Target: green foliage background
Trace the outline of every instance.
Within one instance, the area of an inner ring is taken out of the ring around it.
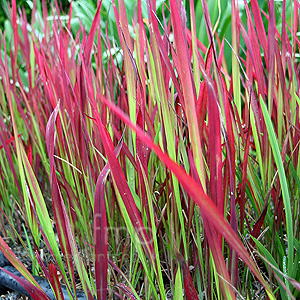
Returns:
[[[5,0],[1,0],[0,5],[0,30],[3,31],[5,27],[5,21],[8,20],[9,13],[8,12],[7,1]],[[30,20],[31,14],[32,9],[31,8],[33,4],[33,1],[29,0],[18,0],[17,2],[18,8],[24,8],[26,13],[27,19]],[[69,8],[69,4],[70,4],[68,0],[60,0],[59,2],[60,8],[61,6],[61,11],[66,12],[67,12]],[[50,3],[54,3],[54,1],[47,1],[48,10],[52,4]],[[37,1],[38,5],[39,5],[41,1]],[[83,2],[88,2],[86,1],[80,1]]]

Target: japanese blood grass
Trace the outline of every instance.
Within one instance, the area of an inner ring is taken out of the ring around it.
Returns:
[[[89,299],[123,298],[138,299],[168,299],[169,295],[177,299],[235,299],[240,296],[250,300],[263,287],[262,297],[273,299],[299,298],[299,210],[300,165],[299,160],[299,86],[297,53],[299,49],[298,29],[299,1],[283,1],[282,6],[268,0],[268,11],[255,0],[250,4],[231,0],[231,36],[232,46],[228,46],[222,34],[227,30],[223,20],[222,3],[202,0],[185,2],[170,0],[157,9],[156,1],[138,1],[132,20],[127,14],[125,0],[111,2],[116,25],[115,37],[109,35],[109,23],[103,22],[103,11],[107,12],[107,1],[99,1],[94,19],[83,23],[90,24],[88,29],[74,21],[76,3],[71,2],[69,15],[62,16],[57,7],[48,13],[44,2],[40,12],[35,3],[30,27],[23,13],[18,15],[16,1],[12,1],[11,22],[13,37],[8,45],[5,34],[1,41],[0,80],[0,149],[1,211],[12,228],[2,226],[5,234],[20,231],[22,227],[14,224],[15,215],[19,224],[24,223],[32,238],[32,249],[38,251],[46,247],[54,261],[47,267],[38,253],[33,260],[52,285],[56,296],[60,298],[58,272],[72,299],[78,280]],[[45,297],[30,274],[1,238],[0,249],[29,282],[21,280],[34,297]],[[253,245],[268,262],[264,265],[254,253]],[[200,15],[206,30],[197,27]],[[241,11],[248,17],[243,24]],[[10,205],[9,196],[16,205]]]

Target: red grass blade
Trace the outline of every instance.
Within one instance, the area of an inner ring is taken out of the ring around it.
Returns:
[[[187,264],[182,255],[175,249],[175,256],[182,270],[183,276],[184,286],[186,299],[189,300],[191,300],[198,299],[198,295],[194,287],[192,278]]]
[[[267,38],[263,22],[261,15],[259,6],[257,0],[252,0],[251,3],[251,7],[253,12],[254,20],[256,25],[257,33],[259,39],[262,47],[264,51],[264,54],[266,63],[268,63],[268,47]],[[244,0],[245,4],[245,8],[248,5],[246,0]]]
[[[13,58],[12,71],[13,81],[15,82],[16,80],[15,75],[17,74],[16,70],[17,66],[18,45],[18,38],[19,40],[18,33],[17,14],[17,9],[16,0],[13,0],[12,3],[12,24],[14,35],[14,47],[15,51],[14,52],[14,56],[10,58]]]
[[[245,42],[247,46],[247,51],[250,51],[251,57],[257,78],[258,90],[260,95],[265,99],[265,85],[262,61],[260,53],[260,49],[259,44],[252,20],[249,8],[248,3],[245,3],[245,7],[247,15],[247,23],[249,38],[244,27],[243,27],[241,23],[241,32]]]
[[[49,271],[49,273],[50,281],[55,294],[57,300],[64,300],[63,292],[62,291],[60,282],[58,277],[57,270],[55,266],[51,261],[48,267]]]
[[[269,112],[273,111],[272,107],[273,107],[274,96],[275,78],[275,15],[274,0],[271,0],[268,2],[269,6],[269,13],[268,34],[268,72],[269,76],[268,87],[268,104]]]
[[[8,140],[4,141],[4,144],[3,142],[1,146],[0,147],[0,151],[4,146],[2,145],[6,144],[4,145],[9,145],[11,143],[15,140],[15,137],[14,136],[10,138]],[[23,134],[22,133],[17,136],[19,137]]]
[[[102,2],[102,0],[101,0],[99,5],[98,6],[97,11],[92,24],[91,30],[90,30],[88,38],[85,45],[84,52],[84,56],[87,64],[90,60],[90,56],[91,52],[95,37],[96,30],[100,23],[100,14]]]
[[[52,113],[47,124],[46,135],[46,140],[50,163],[51,190],[52,200],[52,204],[56,225],[58,235],[63,253],[70,273],[75,294],[76,294],[75,281],[74,271],[74,267],[72,259],[73,258],[77,264],[77,268],[81,278],[85,292],[90,293],[89,289],[87,291],[88,284],[84,275],[85,269],[79,266],[82,262],[79,255],[72,227],[66,209],[58,183],[56,175],[54,156],[55,134],[55,124],[56,120],[59,110],[60,104],[58,104]]]
[[[107,237],[107,220],[106,213],[105,190],[105,185],[107,177],[110,171],[109,164],[106,164],[99,176],[97,180],[95,191],[94,212],[94,227],[95,249],[95,272],[97,291],[97,299],[107,299],[107,268],[108,264],[107,253],[107,246],[108,242]],[[122,147],[123,141],[121,140],[115,151],[116,156],[118,156]]]

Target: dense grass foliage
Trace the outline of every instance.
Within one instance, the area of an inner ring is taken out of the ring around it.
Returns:
[[[137,0],[130,16],[124,1],[98,1],[96,10],[81,10],[77,1],[71,2],[68,14],[61,12],[58,3],[48,10],[45,2],[33,1],[30,23],[13,0],[9,5],[10,23],[1,37],[0,84],[0,249],[28,281],[20,280],[35,299],[48,299],[28,271],[5,242],[21,243],[31,257],[33,274],[43,275],[49,280],[58,300],[60,283],[66,285],[72,299],[78,280],[88,299],[244,299],[299,299],[300,261],[299,221],[300,201],[299,40],[299,0],[265,1],[261,7],[258,1],[196,1],[175,1]],[[41,251],[49,251],[53,262],[44,262]]]

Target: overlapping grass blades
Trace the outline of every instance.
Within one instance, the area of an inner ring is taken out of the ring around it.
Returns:
[[[68,289],[70,297],[76,298],[76,284],[79,280],[88,299],[104,299],[113,297],[137,299],[196,299],[220,299],[253,298],[261,290],[259,297],[274,299],[299,298],[299,211],[300,164],[299,155],[299,56],[298,19],[300,6],[298,1],[268,1],[267,6],[255,0],[250,3],[232,0],[227,6],[208,0],[183,2],[174,0],[160,4],[154,0],[137,1],[135,14],[128,16],[128,1],[112,1],[110,14],[107,1],[98,1],[93,20],[82,22],[73,16],[79,9],[78,1],[71,2],[69,14],[62,16],[57,0],[49,13],[44,2],[34,1],[30,26],[15,0],[11,2],[11,39],[5,34],[1,37],[0,82],[0,190],[1,212],[0,225],[4,235],[20,240],[24,223],[29,232],[32,248],[38,251],[46,247],[54,259],[47,269],[39,254],[32,258],[38,273],[45,273],[59,299],[60,293],[57,271]],[[34,297],[40,297],[40,290],[29,273],[1,238],[0,248],[25,277]],[[222,12],[224,6],[231,15],[231,45],[223,36],[229,29]],[[112,15],[116,21],[114,37],[109,26]],[[199,19],[205,25],[199,33]],[[257,250],[269,263],[259,257]]]

